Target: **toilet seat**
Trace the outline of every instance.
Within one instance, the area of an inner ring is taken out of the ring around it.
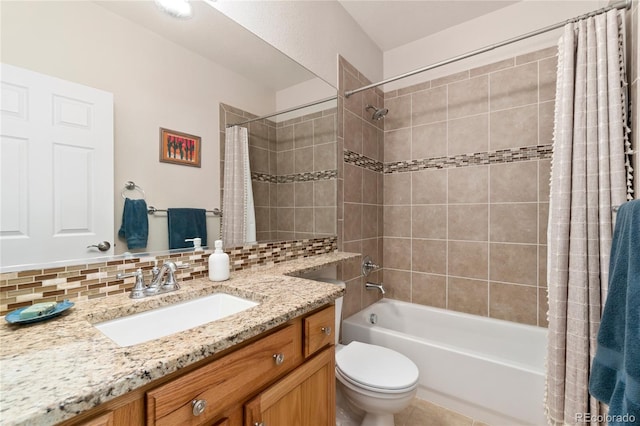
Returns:
[[[343,347],[336,354],[336,372],[343,378],[354,385],[371,391],[385,393],[401,393],[409,391],[417,386],[419,373],[416,365],[407,357],[393,350],[380,346],[354,341]]]

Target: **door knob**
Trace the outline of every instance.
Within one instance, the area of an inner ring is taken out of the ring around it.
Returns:
[[[111,246],[111,244],[107,241],[103,241],[95,245],[92,245],[86,247],[88,248],[95,247],[99,249],[97,250],[104,252],[109,250]]]

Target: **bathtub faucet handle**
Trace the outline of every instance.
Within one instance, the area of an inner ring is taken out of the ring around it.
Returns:
[[[380,266],[376,264],[371,260],[370,256],[366,255],[363,259],[362,266],[362,273],[365,277],[369,275],[372,271],[380,268]]]

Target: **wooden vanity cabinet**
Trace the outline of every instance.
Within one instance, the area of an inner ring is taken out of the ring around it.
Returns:
[[[334,332],[331,328],[334,322],[334,307],[331,305],[291,321],[281,328],[212,361],[158,385],[152,384],[103,405],[62,424],[69,425],[100,426],[167,425],[253,426],[261,423],[265,426],[318,426],[335,424],[335,387]]]

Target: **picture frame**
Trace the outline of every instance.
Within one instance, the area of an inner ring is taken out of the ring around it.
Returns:
[[[159,161],[169,163],[194,167],[201,167],[201,137],[160,127],[160,143],[159,150],[160,156]]]

